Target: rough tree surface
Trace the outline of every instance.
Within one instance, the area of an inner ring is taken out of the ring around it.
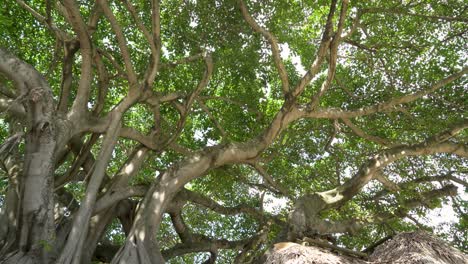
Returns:
[[[363,255],[364,250],[394,234],[415,230],[434,232],[464,252],[468,251],[468,214],[464,191],[468,188],[468,117],[467,66],[468,12],[466,1],[454,0],[157,0],[0,0],[0,264],[83,264],[103,262],[117,264],[198,263],[253,263],[278,243],[323,239]],[[326,255],[329,260],[345,257]],[[304,251],[324,252],[310,247]]]
[[[460,251],[448,245],[443,241],[434,237],[423,231],[403,233],[397,235],[383,244],[376,247],[375,251],[370,255],[368,261],[363,260],[356,257],[341,255],[337,252],[332,252],[328,249],[321,248],[316,246],[305,246],[298,244],[273,252],[268,257],[264,263],[267,264],[355,264],[385,264],[393,263],[400,264],[407,263],[436,264],[464,264],[468,263],[468,256]]]

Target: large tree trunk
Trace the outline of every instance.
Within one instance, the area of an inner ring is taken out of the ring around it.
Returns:
[[[19,184],[20,190],[19,243],[18,251],[2,260],[2,263],[49,263],[51,248],[55,235],[53,208],[54,208],[53,195],[54,177],[54,156],[56,145],[56,129],[53,115],[54,107],[52,94],[49,86],[42,76],[31,66],[23,62],[0,48],[0,72],[12,80],[19,89],[27,114],[26,146],[22,174]]]

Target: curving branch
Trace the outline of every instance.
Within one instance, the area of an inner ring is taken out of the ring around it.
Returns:
[[[382,190],[378,192],[373,196],[372,200],[378,200],[380,199],[391,192],[394,192],[395,189],[406,189],[415,184],[423,183],[428,182],[444,182],[444,181],[457,183],[465,187],[468,187],[468,182],[467,182],[452,175],[452,173],[447,173],[449,174],[445,174],[436,176],[425,176],[421,177],[408,181],[402,182],[397,184],[395,183],[391,183],[396,186],[394,187],[396,188],[387,188]]]
[[[260,26],[250,14],[248,11],[247,7],[243,1],[239,0],[240,9],[245,21],[250,25],[255,32],[262,34],[264,38],[268,41],[271,47],[272,54],[273,60],[277,69],[282,85],[283,94],[287,95],[290,91],[288,76],[286,69],[280,55],[280,52],[277,38],[270,32],[264,28]]]
[[[63,3],[68,15],[69,20],[75,32],[77,33],[82,60],[81,69],[81,73],[77,92],[75,100],[72,106],[72,115],[82,113],[86,111],[89,97],[92,79],[93,48],[87,26],[84,22],[77,4],[74,0],[65,0]]]
[[[105,190],[104,194],[97,200],[94,209],[94,213],[98,213],[124,199],[137,196],[144,196],[148,188],[147,186],[128,186],[130,181],[141,169],[144,165],[144,163],[149,153],[149,149],[143,146],[139,145],[131,153],[125,163],[116,174],[112,177],[112,181]]]
[[[352,232],[361,228],[361,223],[352,221],[346,224],[329,222],[320,218],[318,214],[322,211],[334,208],[338,208],[358,194],[365,185],[371,180],[376,178],[386,182],[384,178],[381,174],[381,170],[386,166],[398,160],[408,156],[423,155],[429,155],[439,153],[451,153],[465,157],[468,157],[468,146],[460,144],[445,142],[468,126],[468,119],[466,121],[452,126],[450,129],[429,138],[425,141],[421,143],[412,145],[403,145],[384,150],[368,160],[358,171],[353,177],[341,185],[333,189],[306,195],[298,199],[295,205],[294,209],[289,218],[289,224],[287,236],[289,240],[299,237],[305,236],[310,232],[321,232],[325,230],[333,230],[339,232],[345,231]],[[407,208],[413,206],[413,202],[409,201],[405,205]],[[437,193],[432,194],[435,197]]]
[[[126,40],[123,31],[116,18],[112,12],[106,0],[99,0],[98,2],[104,14],[107,18],[114,32],[118,42],[119,47],[124,63],[126,71],[127,78],[129,82],[130,89],[137,89],[137,76],[134,70],[130,54]]]
[[[352,118],[361,116],[370,115],[375,113],[388,111],[396,108],[398,105],[412,102],[424,96],[428,95],[460,78],[468,73],[468,67],[466,67],[461,70],[437,82],[431,86],[418,92],[411,94],[391,99],[391,100],[367,107],[364,107],[356,110],[346,111],[334,108],[318,108],[314,111],[308,107],[299,106],[294,109],[295,114],[300,118],[326,118],[335,119]]]
[[[309,107],[313,110],[319,103],[320,99],[330,87],[334,78],[336,71],[336,64],[338,53],[338,47],[341,41],[341,36],[343,29],[345,21],[347,10],[349,0],[343,0],[342,3],[339,21],[338,23],[338,27],[331,41],[329,49],[330,54],[329,55],[329,65],[326,79],[322,84],[319,90],[311,99]]]
[[[292,92],[294,98],[300,95],[305,89],[305,88],[316,75],[320,69],[321,64],[322,65],[324,58],[332,40],[333,20],[334,14],[336,10],[337,0],[332,0],[330,6],[330,10],[328,15],[327,20],[318,51],[315,59],[306,73],[297,84]]]
[[[109,52],[105,50],[100,48],[96,48],[96,52],[102,56],[102,57],[107,59],[112,65],[112,66],[117,72],[117,76],[126,77],[126,75],[125,71],[117,61]]]
[[[449,196],[455,196],[457,193],[457,187],[453,185],[447,185],[439,189],[436,189],[419,194],[416,198],[409,199],[399,202],[398,208],[392,212],[385,212],[377,214],[373,216],[366,220],[367,222],[372,223],[384,223],[396,218],[406,217],[410,211],[418,207],[426,205],[435,200],[441,198]]]
[[[123,0],[124,7],[128,10],[136,24],[137,28],[143,33],[143,35],[150,46],[151,52],[155,53],[156,54],[157,53],[157,49],[155,44],[153,40],[153,37],[151,33],[144,24],[140,17],[139,18],[138,12],[133,4],[131,3],[127,0]]]
[[[222,138],[223,143],[224,142],[228,140],[228,136],[226,132],[215,117],[208,108],[201,100],[197,100],[199,105],[203,112],[205,112],[205,113],[213,123],[214,125],[221,134]]]
[[[75,156],[74,160],[72,164],[64,174],[55,181],[55,190],[59,189],[73,179],[75,179],[79,172],[79,170],[82,166],[87,176],[91,173],[95,162],[91,149],[99,138],[98,134],[93,134],[86,143],[82,144],[81,140],[76,137],[72,138],[69,143],[69,147]]]
[[[368,134],[360,128],[353,124],[350,119],[345,118],[340,119],[358,136],[362,138],[386,147],[391,147],[396,145],[386,139],[371,135]]]
[[[5,97],[11,99],[13,99],[17,97],[15,93],[14,92],[10,90],[10,88],[5,85],[1,83],[0,84],[0,94]]]
[[[284,222],[277,217],[266,214],[260,210],[244,204],[240,204],[236,206],[232,207],[226,207],[219,204],[210,198],[207,197],[195,192],[186,189],[182,189],[179,193],[177,197],[196,204],[200,205],[218,213],[226,215],[248,214],[256,219],[260,221],[264,221],[268,219],[271,219],[280,225],[284,225]]]
[[[16,0],[17,4],[34,16],[35,19],[45,26],[54,33],[55,36],[62,41],[64,41],[68,40],[72,38],[66,31],[62,30],[48,18],[45,17],[31,7],[22,0]]]
[[[16,117],[23,118],[26,116],[26,111],[24,107],[20,102],[20,100],[1,97],[0,98],[0,113],[7,113],[12,115]],[[22,98],[17,98],[20,99]]]
[[[42,241],[46,241],[55,235],[53,220],[51,216],[53,208],[53,193],[49,191],[53,189],[54,153],[57,143],[57,138],[60,133],[66,132],[56,125],[58,119],[54,114],[54,100],[50,86],[39,72],[31,66],[0,47],[0,73],[12,81],[18,90],[18,94],[25,99],[23,103],[26,113],[27,128],[22,178],[21,180],[22,188],[20,194],[20,199],[27,202],[22,204],[20,220],[20,236],[16,242],[20,248],[26,248],[32,245],[37,245]],[[36,258],[45,263],[50,262],[51,254],[44,249],[38,248]],[[33,257],[22,253],[21,257],[25,262],[32,261]]]
[[[125,7],[130,13],[136,24],[138,28],[143,34],[150,46],[151,54],[151,58],[152,58],[145,74],[145,82],[148,88],[150,87],[154,81],[155,78],[158,71],[160,56],[161,41],[160,38],[160,18],[159,1],[151,1],[152,9],[152,32],[149,31],[137,13],[137,11],[132,3],[130,3],[126,0],[123,1]]]
[[[190,253],[197,252],[216,252],[220,249],[227,249],[242,250],[246,245],[265,236],[263,233],[260,233],[248,238],[240,240],[231,241],[226,239],[214,239],[207,237],[203,235],[193,235],[193,240],[189,243],[182,243],[178,244],[171,248],[167,250],[162,250],[162,256],[166,259],[170,259],[174,257]],[[215,263],[213,262],[207,262],[210,263]]]
[[[201,80],[195,89],[188,97],[184,105],[178,105],[178,103],[174,101],[173,102],[176,107],[180,113],[180,117],[177,123],[177,126],[174,132],[161,144],[160,149],[163,149],[174,142],[179,136],[183,129],[186,120],[191,110],[193,104],[195,100],[201,92],[208,84],[210,79],[213,72],[213,61],[210,53],[205,53],[204,57],[205,65],[205,71]]]
[[[268,185],[277,190],[282,194],[287,197],[290,197],[290,193],[289,192],[286,188],[275,181],[260,164],[256,162],[251,162],[253,163],[249,163],[261,176],[268,184]]]
[[[385,150],[368,160],[353,177],[342,185],[332,190],[318,193],[317,194],[324,202],[322,210],[323,209],[337,208],[357,194],[361,189],[365,185],[379,174],[381,169],[391,163],[408,156],[425,155],[429,155],[439,153],[452,153],[464,157],[468,157],[468,149],[467,145],[442,142],[433,142],[432,138],[431,138],[422,143],[408,146],[404,145]]]

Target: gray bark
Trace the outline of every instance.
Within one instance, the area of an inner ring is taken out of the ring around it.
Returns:
[[[54,104],[50,87],[41,75],[31,66],[25,63],[6,51],[0,48],[0,72],[13,81],[20,92],[27,115],[28,125],[26,135],[26,149],[24,159],[23,173],[20,185],[21,212],[20,217],[20,233],[18,249],[18,253],[3,261],[6,263],[17,263],[21,261],[35,263],[46,263],[50,261],[49,249],[55,236],[53,208],[53,186],[54,158],[57,131],[53,114]]]

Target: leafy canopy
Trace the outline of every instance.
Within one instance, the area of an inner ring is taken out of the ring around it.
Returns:
[[[266,130],[286,101],[282,88],[284,81],[278,71],[270,43],[247,22],[240,10],[238,1],[198,1],[164,0],[160,2],[161,43],[160,68],[154,83],[148,89],[159,95],[171,97],[156,104],[137,102],[124,113],[122,124],[147,136],[157,130],[159,143],[176,134],[172,145],[150,151],[144,164],[130,181],[130,186],[149,186],[159,175],[187,157],[187,153],[234,142],[247,142]],[[417,99],[353,118],[335,117],[302,118],[290,124],[256,160],[225,165],[211,169],[202,176],[190,181],[185,188],[217,203],[220,208],[255,208],[267,217],[287,222],[296,200],[304,195],[333,189],[350,179],[373,155],[397,145],[411,145],[420,143],[454,125],[466,121],[468,96],[464,75]],[[467,14],[464,1],[349,1],[341,38],[336,54],[336,65],[329,88],[319,97],[316,109],[337,109],[354,111],[429,89],[438,82],[466,67]],[[377,180],[371,181],[357,194],[341,206],[320,212],[321,218],[333,221],[358,219],[367,223],[357,234],[338,234],[338,244],[360,250],[388,235],[417,228],[434,229],[463,250],[467,250],[466,160],[449,152],[431,155],[417,155],[397,160],[381,170],[386,179],[399,187],[399,191],[389,190],[389,185]],[[318,53],[330,9],[330,1],[246,1],[247,10],[258,25],[275,37],[288,82],[294,87],[313,63]],[[55,100],[59,101],[63,87],[64,47],[67,43],[57,38],[44,22],[39,21],[22,5],[9,0],[0,2],[0,45],[36,68],[50,84]],[[94,63],[91,94],[87,104],[90,111],[102,104],[99,117],[106,116],[129,92],[129,84],[119,41],[108,19],[101,17],[91,35],[94,56],[99,56],[108,77],[103,80],[98,65]],[[201,204],[195,199],[186,203],[179,215],[190,232],[219,240],[237,241],[252,238],[266,222],[250,213],[232,214]],[[152,52],[144,34],[124,1],[109,1],[109,6],[125,38],[131,62],[139,79],[144,79]],[[116,175],[135,149],[146,143],[134,138],[120,137],[106,168],[107,175]],[[28,6],[52,21],[57,28],[72,37],[76,34],[57,4],[52,1],[27,1]],[[334,59],[327,49],[323,63],[296,103],[307,104],[322,88],[330,74],[329,67]],[[166,213],[157,236],[163,252],[183,242],[171,216]],[[182,119],[179,105],[184,103],[200,82],[206,67],[201,54],[212,56],[214,68],[208,84],[196,97],[189,114]],[[452,207],[457,220],[434,228],[426,215],[441,207]],[[72,80],[68,108],[75,100],[80,79],[82,58],[79,49],[72,62]],[[130,1],[143,26],[151,29],[151,1]],[[116,218],[107,227],[104,240],[121,246],[126,239],[119,222]],[[445,186],[455,179],[459,195],[425,199],[423,194]],[[220,247],[218,263],[231,263],[242,249],[240,245]],[[86,189],[86,183],[70,181],[62,186],[80,204]],[[268,247],[281,231],[281,226],[273,224],[261,245],[253,248],[254,255]],[[171,263],[200,263],[209,253],[192,253],[173,257]],[[96,9],[94,1],[77,1],[83,21],[90,21]],[[14,119],[3,113],[0,125],[0,137],[2,141],[11,136]],[[67,172],[76,159],[72,153],[55,170],[56,178]],[[2,171],[0,191],[3,197],[8,187],[8,173]],[[462,130],[452,141],[466,146],[467,132]],[[331,31],[337,32],[341,5],[339,0]],[[0,75],[2,90],[14,91],[12,83]],[[102,141],[100,137],[90,150],[97,157]],[[103,103],[98,99],[106,81],[107,91]],[[385,215],[385,221],[370,221],[377,215]],[[93,133],[89,132],[82,136],[87,141]],[[132,201],[141,201],[143,197],[135,196]],[[275,185],[268,181],[265,175],[274,180]],[[417,206],[408,201],[422,201]]]

